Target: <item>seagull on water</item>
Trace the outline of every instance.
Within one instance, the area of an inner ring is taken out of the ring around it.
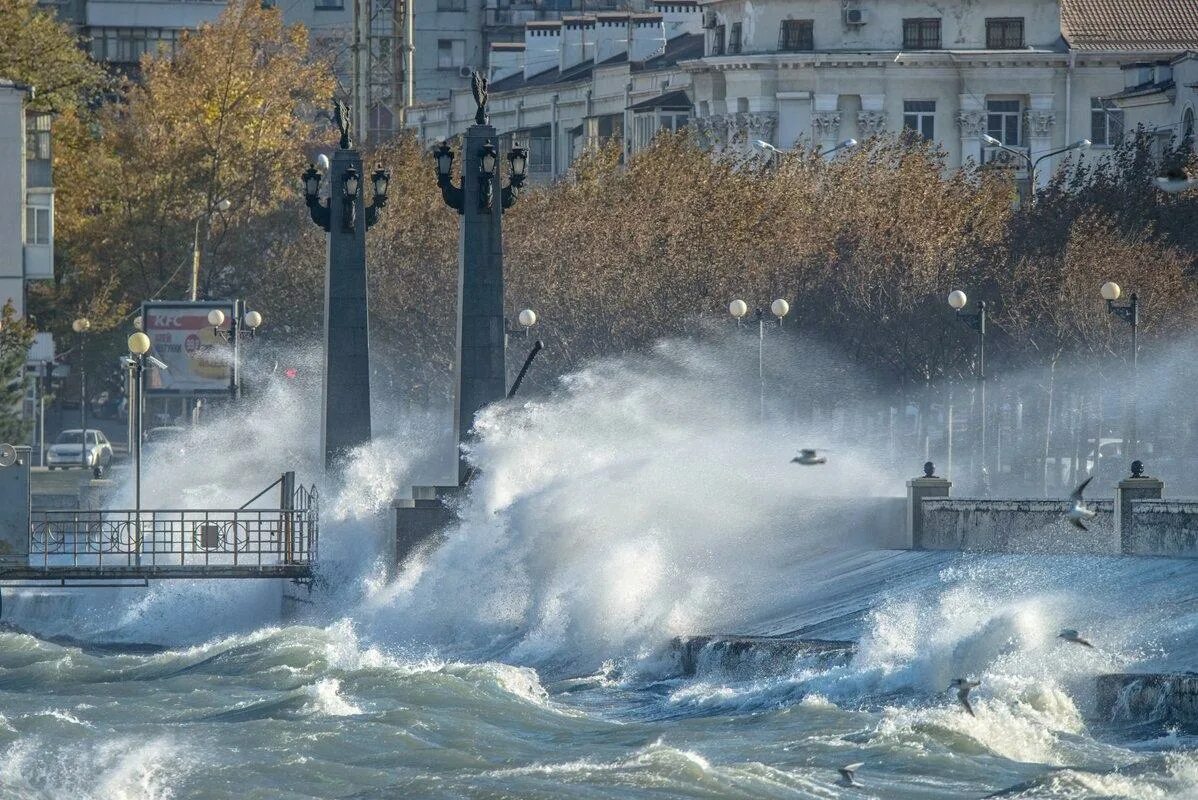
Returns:
[[[1083,521],[1092,519],[1096,516],[1097,512],[1086,507],[1083,495],[1084,490],[1093,479],[1091,475],[1077,487],[1070,496],[1074,506],[1065,514],[1071,524],[1084,531],[1089,531]]]
[[[1089,648],[1093,648],[1093,645],[1088,641],[1080,636],[1078,631],[1074,629],[1063,629],[1058,636],[1062,640],[1080,645]]]
[[[839,767],[838,771],[841,777],[837,784],[848,787],[862,787],[863,785],[855,780],[855,772],[864,765],[864,761]]]
[[[964,708],[971,716],[976,716],[968,698],[971,690],[981,685],[979,681],[974,681],[964,678],[954,678],[948,688],[957,690],[957,697]]]
[[[820,451],[816,449],[801,449],[799,455],[792,459],[791,463],[795,463],[807,466],[827,464],[827,457],[818,455]]]

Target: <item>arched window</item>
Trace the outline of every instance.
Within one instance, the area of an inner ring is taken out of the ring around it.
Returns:
[[[1182,128],[1182,136],[1187,145],[1190,149],[1194,149],[1195,117],[1194,112],[1192,107],[1187,107],[1183,115]]]

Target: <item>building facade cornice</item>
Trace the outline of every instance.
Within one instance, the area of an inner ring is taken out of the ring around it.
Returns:
[[[1071,65],[1070,51],[902,51],[784,53],[780,52],[713,56],[681,62],[679,66],[689,72],[726,72],[750,69],[774,69],[779,70],[842,67],[865,68],[936,68],[1040,68],[1067,67]],[[1135,52],[1073,52],[1072,67],[1118,66],[1150,54]]]

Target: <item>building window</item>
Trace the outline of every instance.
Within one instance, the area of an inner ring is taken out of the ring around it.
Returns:
[[[26,244],[49,245],[51,236],[51,213],[49,208],[29,206],[26,210]]]
[[[317,10],[339,10],[344,9],[343,0],[314,0],[314,8]]]
[[[725,33],[726,29],[724,25],[718,25],[713,29],[712,48],[712,55],[723,55],[725,51]]]
[[[465,0],[437,0],[437,11],[466,11],[466,5]]]
[[[1184,146],[1193,149],[1194,145],[1195,121],[1195,115],[1192,107],[1187,107],[1183,115],[1182,130]]]
[[[987,133],[1007,146],[1015,147],[1020,146],[1022,113],[1020,100],[988,100],[987,105]]]
[[[929,140],[934,139],[936,102],[924,100],[909,100],[904,102],[904,112],[903,121],[904,129],[913,131],[923,138]]]
[[[38,114],[30,112],[26,117],[26,159],[30,161],[48,161],[51,157],[51,134],[50,130],[51,116],[47,114]]]
[[[991,49],[1019,49],[1024,47],[1024,18],[992,18],[986,20],[986,48]]]
[[[438,69],[452,69],[459,68],[465,65],[465,40],[445,40],[438,40]]]
[[[781,21],[779,48],[781,52],[805,52],[814,50],[813,31],[813,20],[788,20]]]
[[[92,27],[89,32],[91,36],[90,50],[93,58],[100,61],[125,64],[137,63],[143,54],[161,54],[172,57],[175,53],[181,31],[176,29],[144,28]]]
[[[1115,105],[1112,101],[1100,98],[1092,98],[1091,105],[1091,134],[1090,138],[1093,145],[1100,146],[1114,146],[1120,143],[1123,133],[1123,110]]]
[[[552,139],[547,136],[541,135],[528,138],[529,158],[527,168],[530,173],[549,173],[552,169]]]
[[[903,20],[903,49],[916,50],[941,49],[941,19],[924,18]]]
[[[661,110],[635,114],[633,122],[633,151],[639,151],[648,147],[659,131],[675,132],[685,129],[689,122],[691,112],[687,110]]]
[[[730,27],[728,43],[728,54],[740,54],[742,47],[742,22],[734,22]]]

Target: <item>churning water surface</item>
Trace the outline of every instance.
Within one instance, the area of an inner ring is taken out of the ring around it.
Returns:
[[[471,456],[482,470],[443,545],[390,576],[383,561],[390,499],[402,486],[426,480],[435,428],[409,419],[357,455],[341,483],[324,485],[321,581],[299,621],[279,623],[280,587],[270,582],[160,582],[145,590],[5,591],[0,648],[0,798],[961,798],[965,797],[1198,798],[1198,739],[1194,731],[1155,723],[1132,724],[1093,709],[1094,676],[1126,670],[1185,670],[1198,663],[1198,566],[1182,560],[929,554],[878,550],[845,512],[859,496],[898,494],[901,479],[849,435],[801,424],[782,412],[760,419],[755,384],[744,382],[720,349],[674,342],[645,355],[597,363],[566,379],[552,397],[488,410]],[[240,456],[155,465],[148,505],[239,505],[282,468],[315,474],[316,413],[307,387],[270,386],[250,413],[195,432],[188,451],[216,453],[235,440]],[[858,643],[850,656],[767,664],[700,658],[696,675],[682,676],[668,643],[679,634],[788,632]],[[834,445],[832,463],[816,473],[788,464],[797,446]],[[944,689],[958,675],[979,678],[974,717],[965,714]],[[1064,626],[1086,630],[1097,646],[1091,651],[1055,639]],[[837,786],[837,766],[860,761],[859,788]]]

